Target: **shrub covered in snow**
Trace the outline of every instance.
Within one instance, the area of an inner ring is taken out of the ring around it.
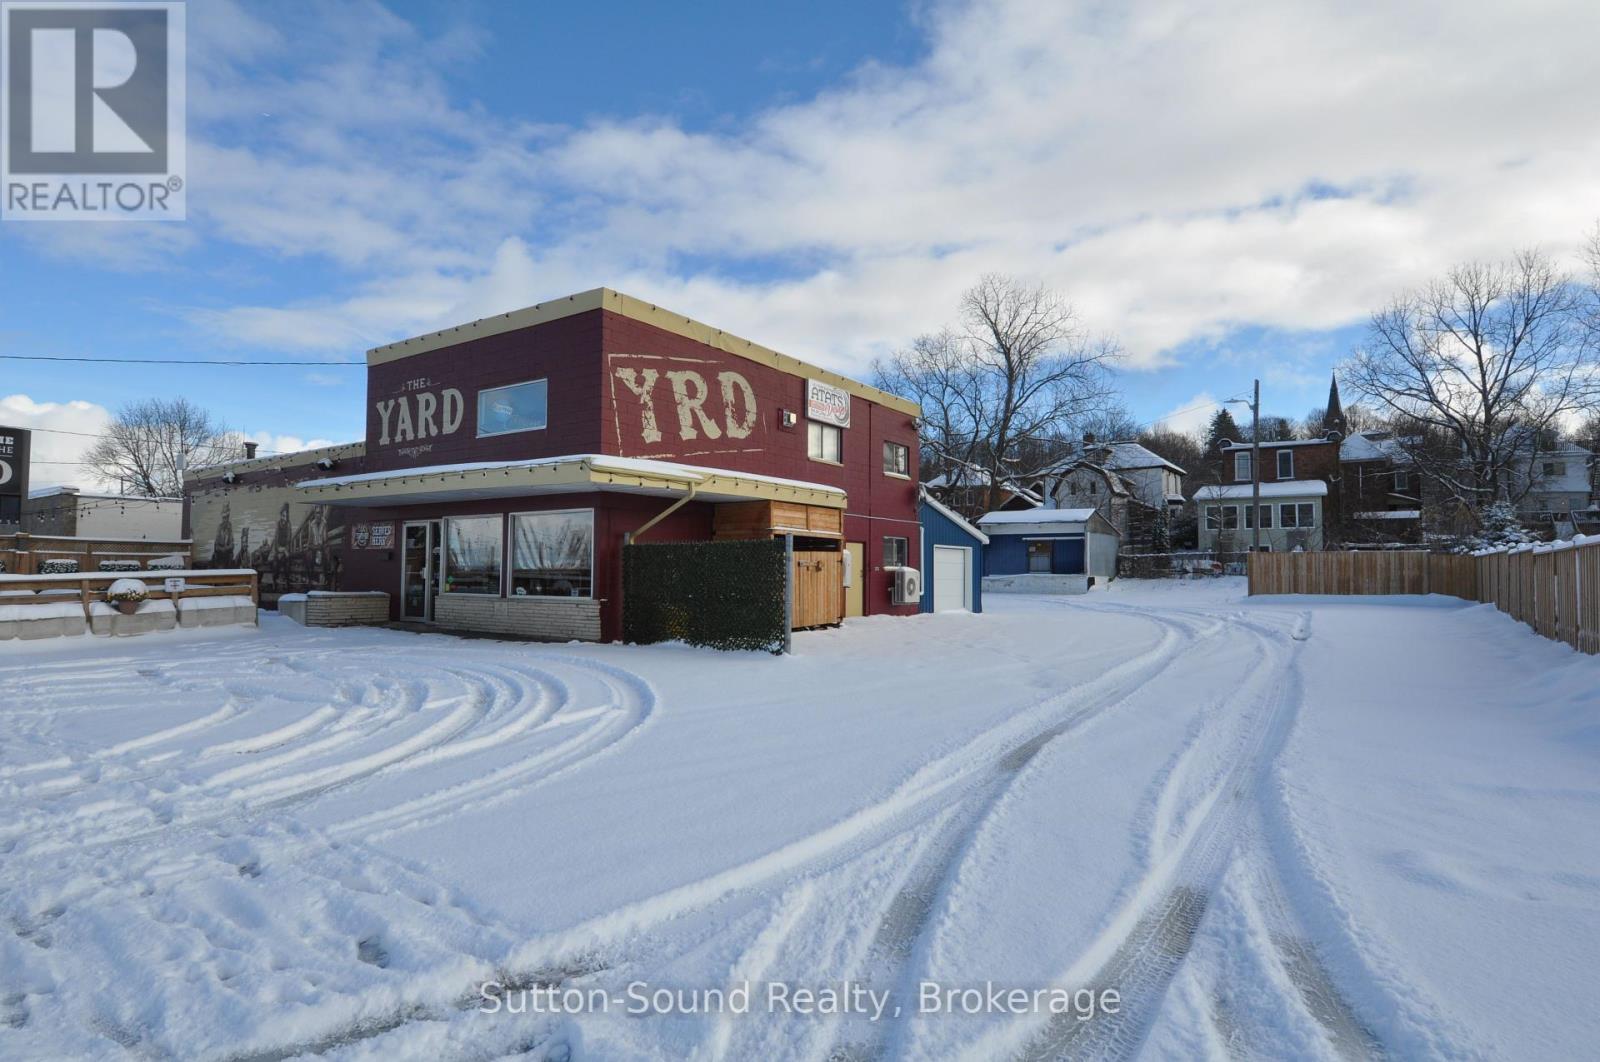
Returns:
[[[135,572],[141,570],[138,562],[133,560],[104,560],[99,562],[98,567],[101,572],[111,573],[126,572]]]
[[[42,562],[39,569],[39,575],[55,575],[78,574],[80,570],[79,563],[76,559],[50,559]]]
[[[152,571],[170,571],[183,570],[188,567],[184,559],[175,555],[153,559],[148,562],[148,569]]]
[[[1479,528],[1475,533],[1463,536],[1452,543],[1451,551],[1458,553],[1472,553],[1485,550],[1506,548],[1540,541],[1538,536],[1524,528],[1514,508],[1510,503],[1502,501],[1487,506],[1479,515]]]
[[[130,602],[137,603],[148,599],[149,589],[142,581],[135,579],[119,579],[112,583],[105,593],[106,600],[113,603]]]

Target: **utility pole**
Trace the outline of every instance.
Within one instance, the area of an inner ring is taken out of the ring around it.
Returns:
[[[1252,535],[1252,553],[1260,552],[1260,539],[1261,521],[1260,498],[1261,475],[1259,458],[1260,452],[1259,430],[1260,426],[1260,386],[1258,378],[1254,382],[1252,406],[1252,509],[1251,513]]]

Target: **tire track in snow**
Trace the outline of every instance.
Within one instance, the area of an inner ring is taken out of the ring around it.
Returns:
[[[562,985],[570,976],[592,976],[610,969],[634,969],[647,957],[656,961],[683,947],[683,941],[661,940],[645,943],[649,956],[639,950],[644,935],[660,926],[783,878],[805,882],[869,856],[879,848],[957,808],[959,820],[992,804],[997,783],[1003,789],[1049,741],[1083,725],[1168,668],[1221,627],[1212,620],[1176,620],[1142,615],[1163,632],[1156,645],[1107,669],[1097,677],[1042,698],[923,767],[885,797],[826,828],[738,866],[626,906],[517,948],[493,978],[505,985]],[[475,985],[466,985],[452,998],[369,1019],[364,1025],[328,1030],[314,1040],[269,1051],[261,1058],[284,1058],[309,1049],[309,1044],[346,1045],[384,1035],[418,1020],[444,1020],[479,1003]],[[779,920],[783,932],[763,935],[761,948],[772,953],[804,922],[803,911]],[[954,861],[961,851],[959,843],[940,858]],[[874,910],[880,922],[891,899]],[[764,968],[773,957],[749,960]],[[728,1030],[713,1035],[725,1043]]]
[[[1253,707],[1243,729],[1247,739],[1232,768],[1206,794],[1174,848],[1170,848],[1124,906],[1110,927],[1056,983],[1064,986],[1117,991],[1121,998],[1120,1011],[1082,1022],[1071,1012],[1053,1016],[1016,1055],[1026,1060],[1126,1058],[1136,1053],[1155,1019],[1173,977],[1184,962],[1243,827],[1258,776],[1277,755],[1286,741],[1298,696],[1297,646],[1285,651],[1264,628],[1239,618],[1236,626],[1250,633],[1271,666],[1254,670],[1246,687],[1264,688],[1250,698]]]

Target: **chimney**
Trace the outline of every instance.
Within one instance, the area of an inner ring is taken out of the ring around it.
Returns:
[[[1096,441],[1096,435],[1092,432],[1084,432],[1082,436],[1084,448],[1087,449],[1093,446]]]
[[[258,443],[253,441],[244,441],[243,446],[246,460],[252,460],[256,458],[257,454]]]

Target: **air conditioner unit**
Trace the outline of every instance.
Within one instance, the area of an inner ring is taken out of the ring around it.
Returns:
[[[893,582],[891,591],[893,603],[898,605],[913,604],[919,602],[922,595],[922,585],[921,574],[917,569],[908,567],[895,567],[890,569],[893,577]]]

